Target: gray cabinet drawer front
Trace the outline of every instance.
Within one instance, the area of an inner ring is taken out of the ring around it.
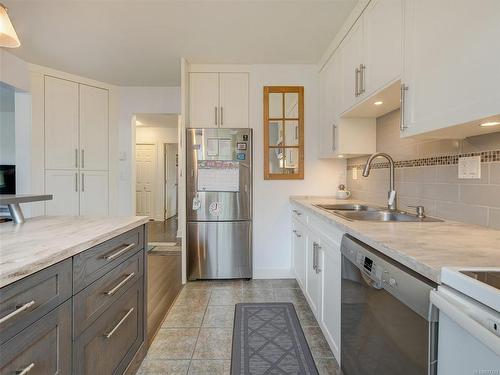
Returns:
[[[72,280],[71,271],[72,273],[71,258],[63,261],[0,289],[0,321],[3,320],[0,324],[0,343],[3,343],[56,307],[63,302],[71,297],[72,290],[71,286]]]
[[[71,373],[71,353],[72,349],[71,332],[71,301],[67,301],[35,323],[28,327],[12,338],[0,346],[0,375],[12,375],[31,367],[30,375],[59,375]]]
[[[144,340],[144,333],[143,326],[144,318],[143,279],[141,278],[122,295],[74,341],[73,361],[74,375],[86,374],[90,375],[99,374],[122,374]]]
[[[73,293],[75,294],[105,274],[124,260],[139,250],[143,248],[144,226],[141,226],[96,246],[73,257]]]
[[[129,258],[102,277],[74,296],[73,318],[74,324],[74,337],[76,337],[100,315],[143,275],[144,251],[141,251]]]

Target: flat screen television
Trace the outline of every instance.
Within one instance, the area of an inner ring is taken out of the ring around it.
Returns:
[[[16,194],[16,190],[15,181],[16,181],[15,174],[15,165],[0,165],[0,194]]]

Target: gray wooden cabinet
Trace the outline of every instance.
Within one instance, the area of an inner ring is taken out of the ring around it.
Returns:
[[[108,375],[123,374],[133,359],[135,363],[140,361],[144,355],[146,305],[145,300],[145,256],[146,226],[143,225],[91,248],[63,261],[0,289],[0,374],[32,373],[37,375],[96,374]]]

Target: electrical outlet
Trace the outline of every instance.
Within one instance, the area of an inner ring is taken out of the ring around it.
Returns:
[[[458,179],[481,179],[481,156],[473,156],[471,157],[463,157],[459,158],[458,163]]]
[[[357,168],[353,168],[352,173],[352,178],[353,180],[357,180],[358,178],[358,170]]]

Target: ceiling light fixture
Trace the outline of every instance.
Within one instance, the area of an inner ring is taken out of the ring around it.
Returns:
[[[139,126],[143,125],[144,124],[140,121],[136,120],[136,125]]]
[[[490,122],[485,122],[480,124],[481,127],[487,127],[500,125],[500,122],[498,121],[494,121]]]
[[[8,9],[4,5],[0,3],[0,47],[15,48],[19,47],[20,43],[19,39],[11,22],[8,15]]]
[[[374,102],[374,105],[378,106],[383,104],[383,101],[378,101]]]

